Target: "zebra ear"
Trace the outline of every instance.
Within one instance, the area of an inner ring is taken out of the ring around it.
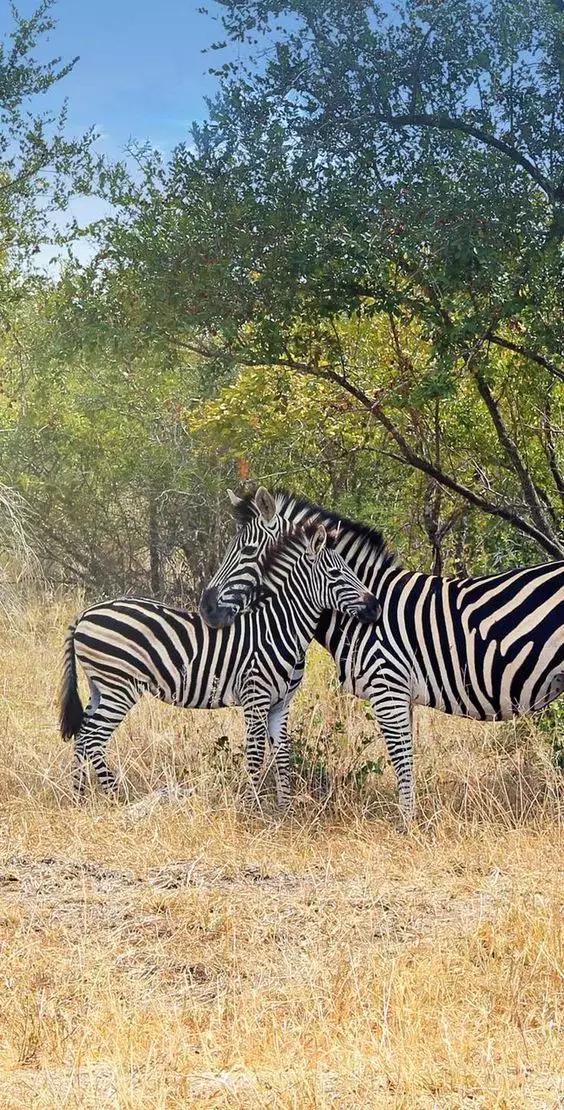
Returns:
[[[227,490],[227,494],[230,501],[231,505],[235,508],[243,502],[243,498],[236,495],[232,489],[228,488]]]
[[[268,490],[264,487],[260,486],[255,494],[254,503],[260,514],[267,523],[270,523],[276,514],[276,504],[274,499]]]
[[[323,525],[319,525],[313,535],[309,540],[308,546],[311,557],[314,559],[318,558],[327,545],[327,533],[326,529]]]

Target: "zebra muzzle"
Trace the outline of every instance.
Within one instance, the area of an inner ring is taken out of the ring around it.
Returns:
[[[233,607],[220,605],[218,599],[218,593],[216,587],[209,587],[203,591],[199,608],[200,615],[205,622],[209,626],[213,628],[221,628],[231,623],[234,616]]]
[[[359,610],[358,619],[366,623],[377,621],[380,617],[382,612],[382,608],[376,597],[370,593],[366,593],[363,598],[364,606]]]

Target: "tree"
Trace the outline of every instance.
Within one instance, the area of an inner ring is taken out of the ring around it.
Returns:
[[[75,61],[64,64],[58,57],[42,63],[34,56],[37,43],[55,26],[50,14],[53,0],[43,0],[28,19],[20,16],[12,5],[12,29],[0,42],[0,348],[2,356],[2,404],[7,410],[6,434],[12,421],[14,401],[6,393],[7,380],[14,375],[25,376],[25,345],[17,326],[19,306],[42,281],[32,267],[34,258],[43,245],[56,239],[61,243],[77,230],[60,224],[60,216],[72,194],[91,191],[96,162],[91,147],[95,136],[92,130],[77,140],[66,137],[66,105],[57,113],[36,111],[36,100],[70,73]],[[10,561],[15,550],[21,567],[30,564],[30,537],[32,533],[32,514],[18,492],[1,484],[0,490],[0,535],[3,551]]]
[[[269,0],[223,0],[224,28],[228,38],[251,45],[241,56],[258,60],[219,68],[222,86],[209,123],[195,131],[196,150],[180,147],[166,166],[146,157],[146,178],[134,201],[114,220],[104,254],[135,290],[136,310],[146,321],[146,333],[208,358],[216,374],[232,366],[276,366],[323,380],[352,399],[379,427],[377,442],[427,478],[430,538],[442,527],[440,518],[469,507],[510,525],[552,557],[563,555],[562,511],[564,480],[559,444],[562,413],[562,315],[559,304],[563,204],[561,100],[563,16],[548,0],[532,6],[525,0],[444,0],[438,5],[405,0],[393,16],[366,0]],[[343,322],[355,319],[388,332],[382,354],[371,352],[380,365],[367,366],[343,339]],[[406,337],[415,332],[419,346],[413,358]]]
[[[65,103],[58,113],[36,110],[35,101],[68,75],[77,59],[64,64],[59,57],[43,63],[34,56],[37,45],[55,26],[50,13],[54,0],[43,0],[29,17],[24,19],[12,6],[13,27],[0,43],[0,312],[5,326],[10,326],[10,305],[22,295],[22,287],[30,278],[30,265],[42,244],[65,238],[65,229],[60,225],[55,229],[53,221],[65,208],[71,195],[91,192],[97,162],[91,149],[95,136],[93,129],[76,140],[66,136],[67,110]]]
[[[130,591],[194,603],[215,566],[226,539],[218,504],[224,500],[227,474],[213,458],[199,460],[184,418],[191,399],[199,390],[198,367],[150,350],[149,355],[115,350],[112,334],[96,333],[85,323],[73,333],[71,310],[79,296],[70,268],[56,285],[39,291],[19,304],[15,327],[25,339],[21,362],[10,357],[9,336],[6,342],[7,366],[0,402],[3,435],[0,444],[0,469],[11,486],[31,506],[33,528],[45,575],[51,581],[84,586],[90,595]],[[5,514],[5,501],[0,488],[0,520]]]

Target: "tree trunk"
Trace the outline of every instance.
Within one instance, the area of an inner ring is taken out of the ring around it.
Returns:
[[[158,520],[158,505],[156,495],[152,492],[149,496],[149,551],[150,573],[150,586],[152,594],[156,597],[160,597],[162,588],[161,575],[160,554]]]

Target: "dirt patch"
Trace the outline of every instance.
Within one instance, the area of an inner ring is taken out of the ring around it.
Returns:
[[[149,870],[147,879],[150,884],[157,888],[169,890],[179,889],[191,886],[216,890],[232,890],[245,891],[258,887],[265,890],[282,892],[293,890],[305,890],[320,884],[324,877],[322,869],[300,873],[278,871],[271,873],[260,864],[243,867],[237,871],[219,867],[213,868],[205,866],[201,859],[174,862],[166,867]]]
[[[27,895],[46,895],[63,893],[67,890],[94,890],[110,894],[117,889],[131,886],[138,881],[133,872],[109,869],[95,862],[81,861],[63,858],[47,857],[35,859],[28,856],[11,856],[0,863],[0,890],[7,891],[17,889]]]
[[[400,878],[371,889],[363,876],[329,874],[323,867],[309,868],[300,872],[267,868],[260,862],[239,867],[206,865],[201,858],[174,861],[162,867],[150,868],[144,876],[129,870],[110,869],[94,862],[50,857],[11,856],[0,863],[0,900],[5,912],[17,906],[22,923],[26,919],[35,930],[42,924],[59,925],[86,935],[102,929],[119,930],[124,943],[172,935],[170,908],[175,906],[174,896],[190,892],[212,895],[216,903],[261,904],[267,919],[274,912],[286,913],[293,909],[307,919],[317,911],[338,921],[341,914],[353,914],[355,930],[367,929],[384,947],[397,948],[416,940],[434,942],[450,934],[465,935],[503,903],[511,891],[511,879],[497,868],[482,876],[479,886],[463,891],[423,888]],[[165,897],[154,912],[148,908],[158,895]],[[119,967],[127,966],[127,958],[118,959]]]

